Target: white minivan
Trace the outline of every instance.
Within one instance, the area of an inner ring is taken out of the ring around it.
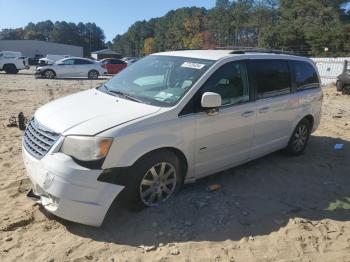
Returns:
[[[50,212],[65,219],[94,226],[100,226],[113,201],[121,198],[129,207],[138,209],[147,206],[156,206],[168,199],[185,183],[235,166],[283,148],[290,155],[300,155],[304,150],[310,135],[319,126],[323,95],[317,70],[313,62],[307,58],[267,51],[241,50],[192,50],[159,53],[148,56],[127,68],[98,88],[88,90],[55,100],[40,108],[29,123],[23,137],[23,156],[28,175],[33,183],[33,190],[28,193]]]

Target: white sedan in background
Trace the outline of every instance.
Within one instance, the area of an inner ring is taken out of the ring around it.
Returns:
[[[101,75],[106,75],[108,71],[98,63],[92,60],[83,58],[75,57],[70,57],[58,61],[51,65],[41,66],[42,67],[37,67],[35,73],[36,77],[41,77],[50,79],[57,78],[85,77],[92,79],[97,79]]]

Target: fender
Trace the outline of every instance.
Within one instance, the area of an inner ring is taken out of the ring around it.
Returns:
[[[302,91],[300,91],[299,100],[299,106],[301,107],[301,111],[295,119],[293,123],[292,127],[289,133],[289,137],[291,136],[299,122],[304,118],[310,115],[313,119],[313,125],[312,132],[316,130],[319,124],[321,115],[321,109],[322,105],[323,93],[321,88],[316,88],[318,89],[313,89]]]
[[[152,151],[162,148],[168,148],[166,147],[174,148],[180,151],[185,155],[186,159],[188,159],[188,152],[186,152],[183,140],[182,138],[173,134],[154,134],[151,136],[135,142],[135,139],[132,143],[132,138],[125,140],[125,138],[120,140],[116,139],[113,143],[111,147],[110,151],[106,159],[103,164],[102,168],[105,169],[116,167],[126,167],[131,166],[139,159],[146,154]]]

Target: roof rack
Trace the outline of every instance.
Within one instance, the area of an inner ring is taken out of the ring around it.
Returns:
[[[231,50],[233,51],[229,53],[231,54],[235,54],[254,53],[266,53],[277,54],[281,54],[296,55],[291,52],[275,49],[262,48],[250,47],[244,47],[230,46],[228,47],[218,47],[214,49],[219,50]]]

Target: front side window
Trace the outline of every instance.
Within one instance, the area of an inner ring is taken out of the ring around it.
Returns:
[[[301,90],[310,88],[319,87],[319,81],[318,76],[313,66],[309,63],[301,61],[292,61],[293,68],[295,79],[296,84],[298,90]]]
[[[200,93],[202,94],[205,92],[213,92],[221,95],[222,101],[223,106],[236,104],[249,101],[249,84],[248,86],[246,67],[244,62],[230,62],[217,69],[213,74],[206,82],[203,86]]]
[[[183,97],[194,84],[215,61],[210,60],[198,59],[193,58],[170,56],[163,56],[151,55],[140,60],[136,63],[129,66],[111,79],[99,90],[114,93],[122,93],[134,98],[142,102],[160,106],[173,106]]]
[[[68,59],[61,62],[65,65],[73,65],[74,63],[74,59]]]
[[[258,99],[280,95],[287,94],[291,92],[291,80],[289,68],[288,61],[282,60],[254,60],[249,63],[249,69],[251,77],[251,80],[256,89]]]

